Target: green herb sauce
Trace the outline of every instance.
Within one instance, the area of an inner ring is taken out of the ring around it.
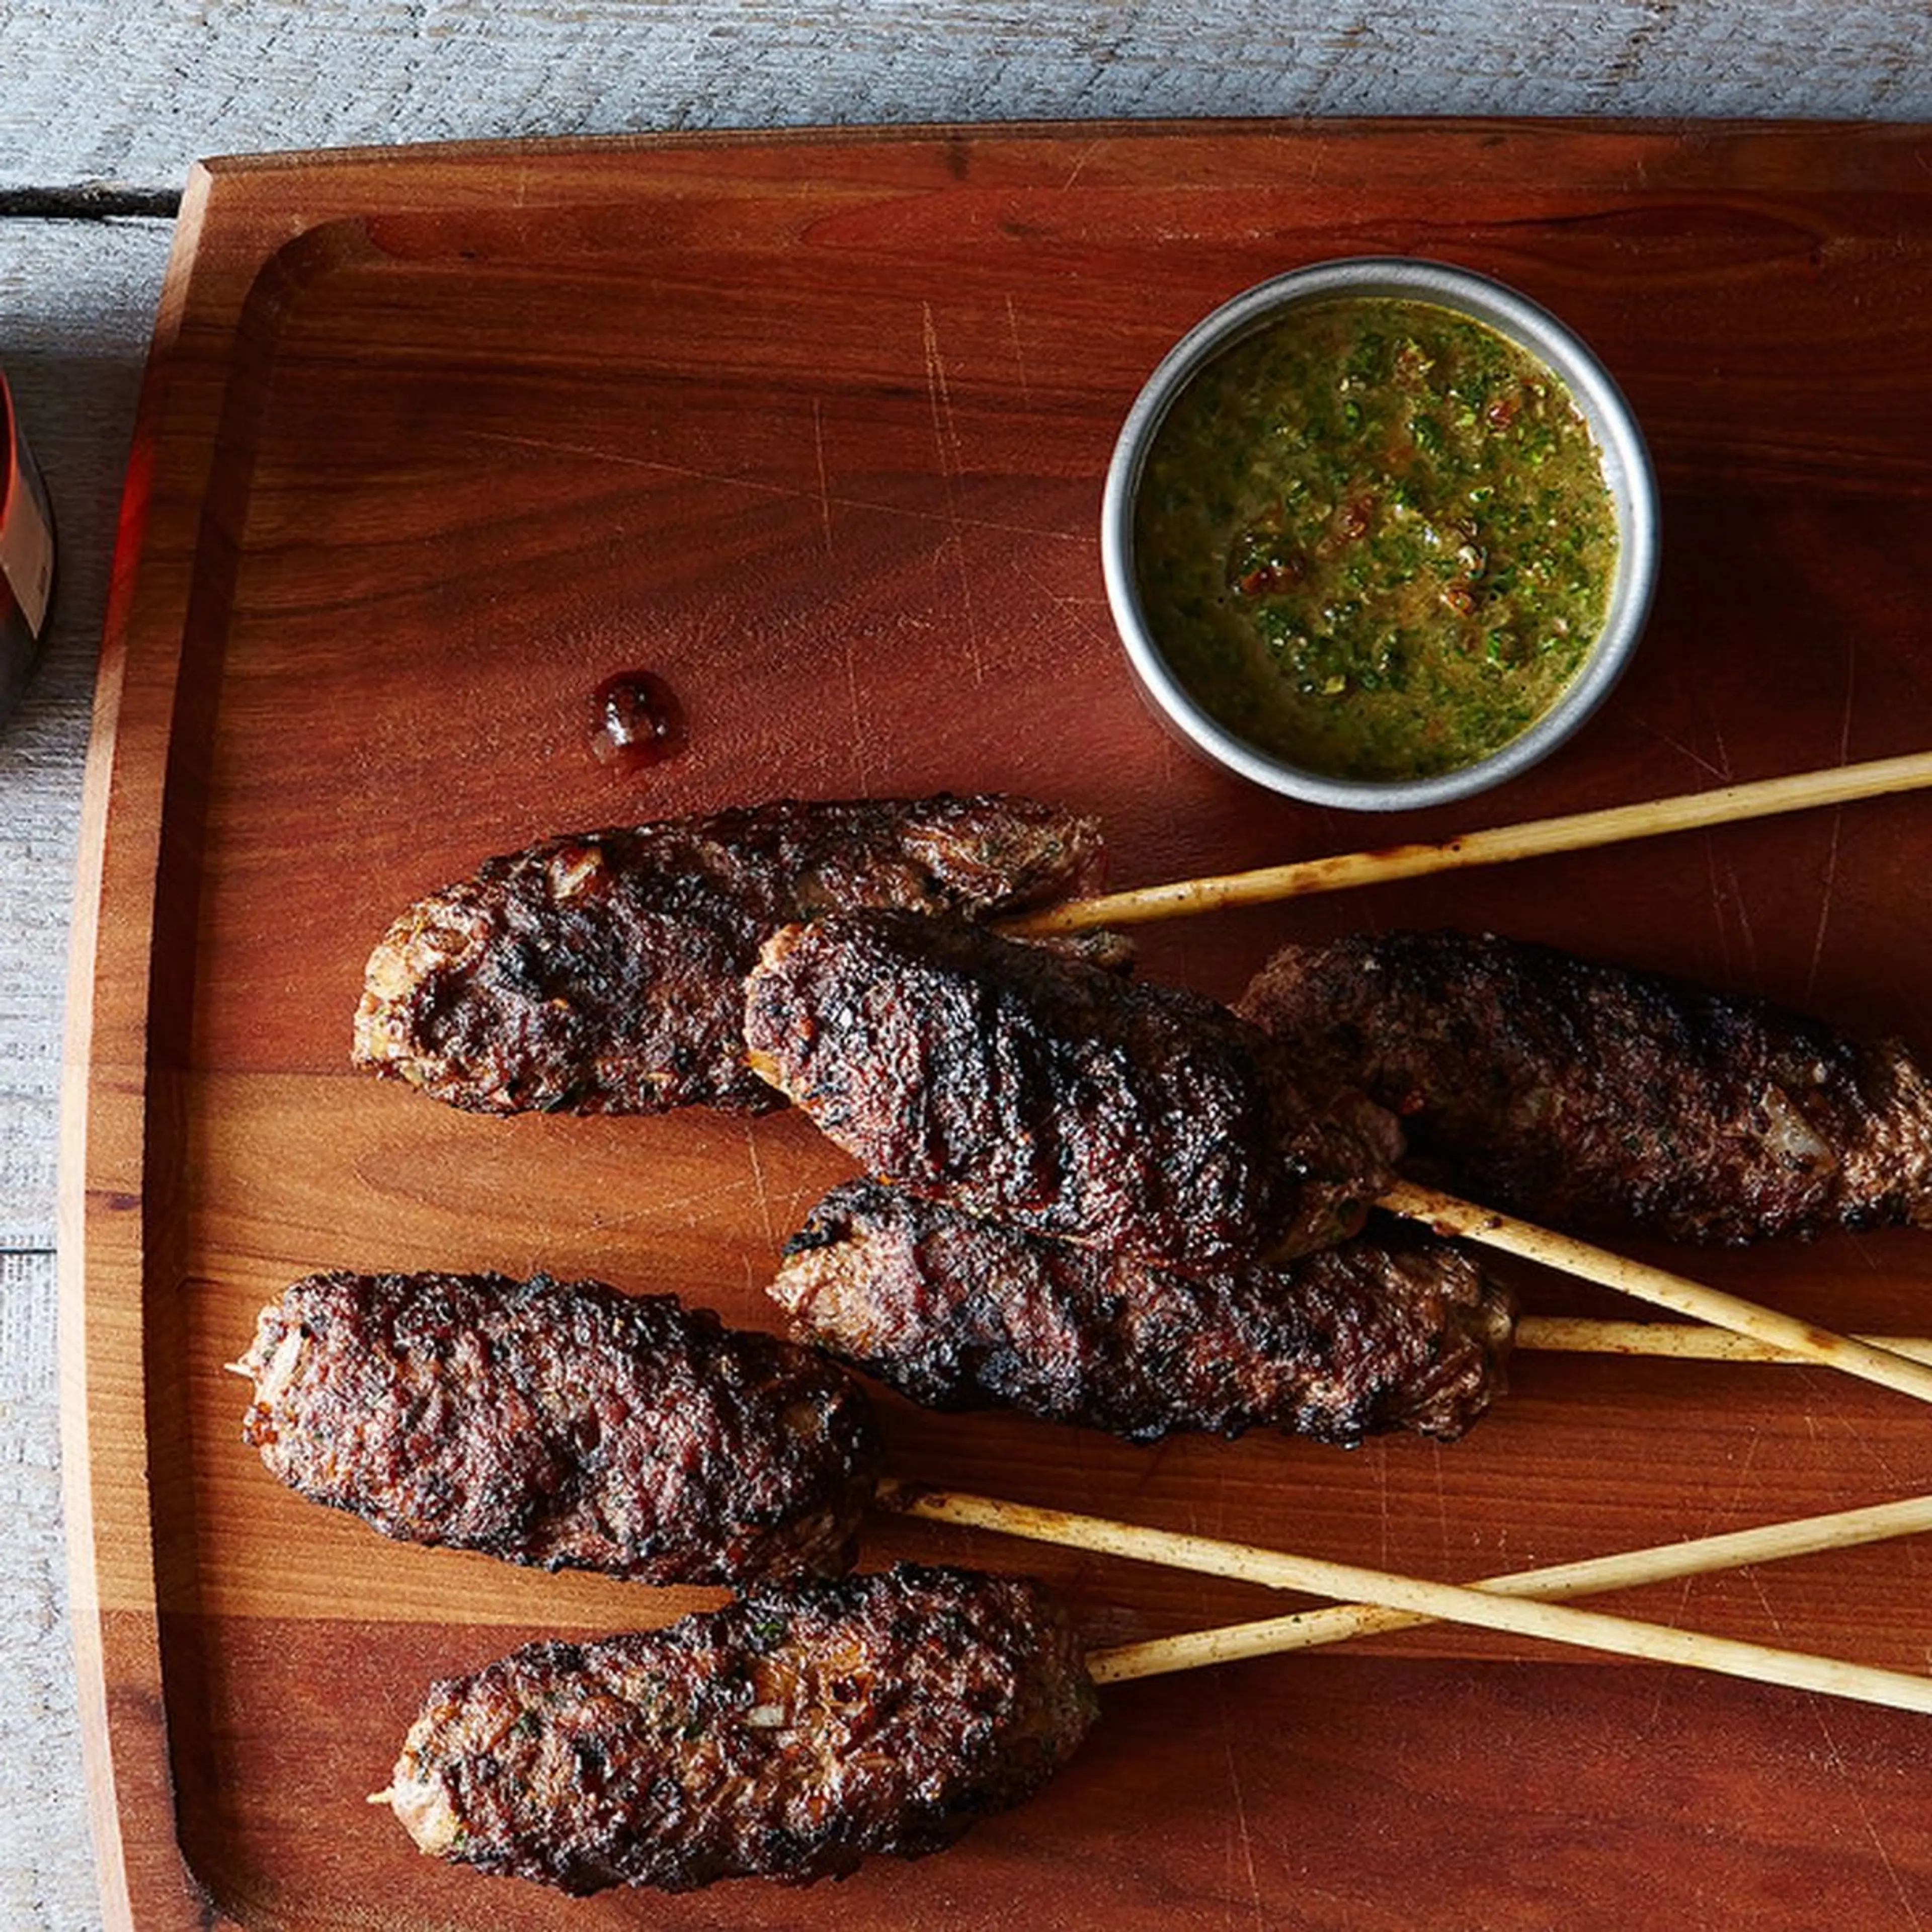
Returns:
[[[1135,529],[1137,575],[1150,626],[1174,672],[1205,710],[1248,742],[1324,776],[1371,781],[1424,777],[1474,763],[1514,740],[1556,702],[1601,630],[1617,557],[1617,521],[1599,452],[1566,386],[1547,367],[1486,326],[1429,302],[1387,297],[1339,297],[1296,310],[1231,346],[1196,374],[1159,428],[1140,484]]]

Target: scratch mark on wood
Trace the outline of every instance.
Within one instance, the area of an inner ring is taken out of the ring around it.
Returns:
[[[1805,995],[1808,1003],[1813,997],[1822,971],[1822,964],[1838,878],[1842,838],[1842,812],[1834,809],[1831,814],[1827,850],[1823,867],[1819,904],[1805,982]]]
[[[1225,1690],[1220,1693],[1223,1750],[1228,1769],[1231,1814],[1234,1826],[1234,1842],[1246,1882],[1253,1924],[1258,1928],[1266,1922],[1243,1784],[1241,1760],[1228,1732]]]
[[[752,1126],[748,1123],[744,1131],[747,1160],[753,1186],[754,1204],[767,1242],[776,1249],[780,1239],[773,1218],[767,1180],[759,1154],[757,1134]]]
[[[556,437],[540,436],[479,428],[470,432],[476,440],[542,454],[586,458],[620,466],[634,468],[680,478],[740,488],[769,495],[790,498],[804,494],[791,486],[770,483],[764,480],[667,462],[662,459]]]
[[[1827,929],[1834,899],[1841,848],[1843,810],[1834,808],[1830,815],[1828,848],[1821,882],[1820,896],[1805,984],[1806,998],[1810,998],[1820,976]],[[1856,650],[1855,644],[1847,648],[1845,698],[1841,712],[1838,750],[1840,764],[1849,762],[1852,720],[1856,688]]]
[[[872,736],[864,728],[864,714],[855,639],[848,628],[842,637],[841,654],[848,697],[850,724],[849,741],[857,750],[860,782],[859,788],[862,793],[866,788],[866,776],[870,764],[869,748]]]
[[[1753,1570],[1748,1573],[1746,1580],[1771,1630],[1779,1644],[1783,1645],[1786,1640],[1786,1629],[1774,1602],[1760,1574]]]
[[[477,429],[470,433],[476,440],[548,454],[575,457],[656,472],[666,477],[739,490],[779,500],[820,500],[820,485],[806,489],[764,478],[715,471],[560,439],[524,436],[506,432]],[[1084,542],[1084,532],[1003,518],[968,515],[950,503],[944,513],[936,514],[902,502],[837,494],[826,489],[821,506],[823,511],[849,511],[870,516],[898,515],[916,522],[935,523],[950,530],[1018,536],[1040,540],[1078,544]]]
[[[1720,763],[1703,752],[1685,737],[1667,728],[1654,719],[1646,717],[1638,721],[1646,732],[1658,742],[1689,761],[1697,770],[1718,783],[1729,782],[1731,775]]]
[[[1798,1384],[1804,1406],[1802,1412],[1806,1432],[1825,1454],[1851,1454],[1874,1472],[1874,1486],[1886,1493],[1906,1494],[1919,1492],[1927,1486],[1924,1469],[1916,1460],[1910,1468],[1900,1468],[1871,1429],[1862,1426],[1858,1414],[1846,1414],[1838,1406],[1846,1397],[1846,1379],[1829,1372],[1793,1365],[1790,1372]]]
[[[1101,143],[1095,140],[1082,145],[1076,153],[1072,164],[1063,179],[1062,190],[1071,189],[1078,183],[1090,160],[1100,150]]]
[[[814,398],[813,403],[813,430],[814,464],[818,494],[826,556],[829,561],[833,553],[832,506],[824,428],[822,401]]]
[[[1017,376],[1018,392],[1023,401],[1030,404],[1032,400],[1026,358],[1020,334],[1017,308],[1011,293],[1005,298],[1005,309],[1009,333]]]
[[[1712,769],[1723,782],[1729,782],[1735,773],[1730,759],[1721,719],[1713,714],[1709,719],[1714,745]]]
[[[1433,1478],[1438,1511],[1440,1558],[1445,1565],[1450,1561],[1451,1521],[1441,1445],[1432,1442],[1429,1446],[1431,1451],[1431,1470]]]
[[[1668,1696],[1676,1687],[1677,1672],[1665,1669],[1660,1674],[1659,1681],[1650,1702],[1648,1714],[1644,1729],[1646,1734],[1654,1734],[1660,1726]]]
[[[1833,1725],[1827,1700],[1811,1699],[1825,1749],[1825,1760],[1844,1787],[1868,1844],[1870,1846],[1904,1914],[1906,1922],[1916,1928],[1924,1924],[1864,1799],[1859,1779],[1845,1762]]]
[[[972,575],[967,567],[964,540],[965,524],[958,514],[956,486],[960,471],[959,437],[932,304],[922,302],[922,344],[930,406],[946,506],[945,520],[950,533],[944,548],[957,578],[962,625],[974,685],[977,688],[985,682],[985,666],[980,644]]]
[[[1757,952],[1755,932],[1735,866],[1719,864],[1718,854],[1706,840],[1706,853],[1712,902],[1718,921],[1722,960],[1721,976],[1725,984],[1747,983],[1755,988],[1759,983]],[[1732,930],[1735,927],[1737,952],[1742,956],[1742,966],[1733,963]]]
[[[1732,1502],[1747,1504],[1761,1487],[1757,1474],[1760,1450],[1762,1445],[1762,1432],[1754,1428],[1749,1437],[1732,1489]],[[1766,1587],[1762,1571],[1755,1565],[1748,1566],[1743,1575],[1765,1616],[1767,1622],[1781,1643],[1786,1631],[1770,1592]],[[1714,1521],[1706,1524],[1706,1534],[1716,1534],[1720,1526]],[[1684,1599],[1688,1607],[1690,1579],[1685,1579]]]
[[[1070,652],[1078,653],[1083,646],[1102,652],[1111,664],[1119,640],[1106,598],[1081,590],[1069,590],[1063,579],[1048,578],[1032,566],[1031,560],[1022,554],[1013,558],[1014,574],[1031,592],[1042,615],[1049,613],[1057,621],[1055,634],[1064,634]]]
[[[950,482],[956,473],[958,450],[957,430],[933,311],[930,302],[921,303],[923,358],[940,472]]]

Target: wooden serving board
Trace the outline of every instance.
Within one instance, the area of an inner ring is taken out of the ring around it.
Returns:
[[[350,1070],[348,1024],[373,939],[418,894],[542,835],[765,798],[1012,788],[1100,814],[1120,886],[1414,838],[1922,747],[1932,716],[1932,142],[1916,129],[1496,123],[980,129],[480,148],[221,160],[195,172],[164,299],[130,476],[89,778],[72,1037],[65,1288],[76,1596],[109,1918],[139,1927],[1282,1926],[1919,1925],[1932,1911],[1931,1733],[1918,1718],[1442,1630],[1116,1689],[1086,1750],[1042,1798],[920,1864],[878,1862],[841,1887],[565,1900],[420,1858],[386,1811],[369,1808],[426,1684],[537,1635],[658,1623],[716,1596],[555,1577],[396,1545],[280,1490],[238,1438],[244,1390],[222,1370],[286,1280],[321,1265],[588,1273],[777,1327],[763,1289],[782,1241],[846,1163],[801,1120],[471,1118]],[[1095,542],[1101,473],[1135,388],[1180,331],[1248,282],[1318,256],[1418,252],[1495,272],[1557,310],[1599,349],[1643,419],[1664,486],[1665,575],[1639,664],[1572,748],[1480,805],[1399,820],[1348,818],[1279,802],[1190,760],[1142,710],[1111,633]],[[1932,1415],[1830,1372],[1522,1356],[1509,1397],[1460,1445],[1388,1441],[1347,1454],[1272,1436],[1142,1448],[1004,1417],[934,1418],[884,1401],[892,1465],[907,1476],[1456,1580],[1932,1490]],[[1911,797],[1149,931],[1144,970],[1230,996],[1284,937],[1400,923],[1477,924],[1696,976],[1932,1045],[1932,806]],[[1907,1542],[1632,1594],[1611,1606],[1688,1626],[1913,1670],[1932,1654],[1927,1552]],[[1688,1259],[1701,1277],[1846,1330],[1932,1331],[1932,1237],[1889,1234]],[[1100,1643],[1258,1615],[1280,1599],[1119,1562],[881,1522],[866,1557],[938,1556],[1046,1575]],[[688,715],[682,755],[626,775],[592,756],[592,692],[611,673],[662,676]],[[1607,1296],[1519,1270],[1529,1309],[1628,1314]]]

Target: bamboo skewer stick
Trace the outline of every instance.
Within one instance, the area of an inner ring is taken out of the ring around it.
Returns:
[[[1606,1354],[1675,1359],[1785,1364],[1812,1363],[1814,1358],[1730,1330],[1688,1323],[1612,1321],[1558,1316],[1523,1316],[1516,1323],[1513,1346],[1520,1351]],[[1932,1364],[1932,1337],[1858,1334],[1849,1339],[1919,1362]]]
[[[1456,1236],[1555,1268],[1802,1358],[1826,1365],[1925,1401],[1932,1401],[1932,1366],[1792,1318],[1724,1292],[1412,1183],[1398,1180],[1376,1202],[1387,1211]]]
[[[1468,1586],[1478,1591],[1553,1601],[1632,1588],[1932,1531],[1932,1496],[1922,1496],[1485,1579]],[[1330,1644],[1425,1624],[1432,1620],[1415,1612],[1365,1604],[1335,1606],[1117,1647],[1091,1660],[1096,1681],[1118,1681]]]
[[[1154,921],[1390,881],[1448,870],[1496,864],[1798,811],[1932,786],[1932,753],[1919,752],[1471,832],[1436,843],[1417,843],[1129,890],[1063,903],[999,923],[1004,932],[1035,934]]]
[[[1486,1580],[1469,1587],[1472,1591],[1549,1599],[1604,1592],[1932,1530],[1932,1498],[1923,1496]],[[1414,1612],[1349,1604],[1090,1652],[1087,1665],[1093,1681],[1102,1684],[1301,1649],[1426,1623],[1431,1618]],[[968,1510],[986,1505],[979,1499],[892,1484],[880,1492],[880,1506],[944,1522],[966,1520]],[[1916,1688],[1920,1679],[1845,1664],[1837,1667],[1887,1691],[1894,1676]],[[366,1796],[371,1805],[390,1805],[394,1793],[388,1788]]]
[[[890,1505],[909,1515],[1322,1595],[1515,1634],[1932,1714],[1932,1678],[1478,1589],[1406,1577],[1360,1566],[950,1492],[896,1490]],[[1143,1675],[1162,1667],[1142,1648],[1136,1660]]]

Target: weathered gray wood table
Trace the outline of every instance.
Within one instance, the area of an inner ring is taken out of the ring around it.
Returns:
[[[1485,114],[1932,120],[1932,10],[1899,0],[1802,0],[1772,10],[1741,0],[1467,0],[1342,8],[1297,0],[1147,0],[1130,7],[1058,1],[687,0],[680,6],[469,1],[373,10],[332,0],[271,0],[229,9],[158,0],[0,0],[0,356],[58,508],[61,580],[50,643],[24,705],[0,738],[0,1924],[84,1927],[97,1918],[68,1651],[59,1506],[55,1297],[56,1122],[64,957],[80,774],[121,473],[176,195],[190,161],[214,153],[359,143],[762,125],[1097,117]]]

